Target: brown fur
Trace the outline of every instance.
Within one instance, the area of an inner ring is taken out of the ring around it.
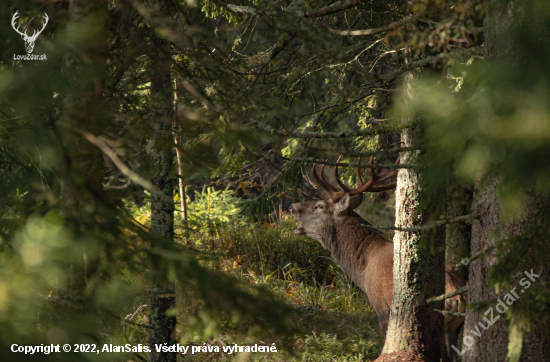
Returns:
[[[387,240],[382,232],[369,226],[371,225],[352,210],[362,202],[362,196],[358,195],[351,198],[347,195],[338,201],[330,201],[318,200],[292,204],[290,209],[291,213],[300,224],[294,232],[299,235],[305,235],[318,241],[331,252],[333,258],[353,281],[365,292],[378,317],[381,331],[385,335],[388,325],[390,308],[392,301],[393,277],[393,243]],[[464,317],[445,317],[445,330],[448,347],[448,353],[451,360],[455,357],[450,349],[450,344],[455,344],[458,336],[458,330],[464,321]],[[447,265],[446,270],[446,278],[445,293],[449,293],[463,286],[465,282],[459,273]],[[445,300],[445,310],[453,312],[464,312],[459,303],[465,301],[465,294]]]

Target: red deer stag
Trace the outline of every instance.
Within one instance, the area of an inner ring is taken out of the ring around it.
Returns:
[[[363,183],[358,166],[357,171],[358,188],[348,188],[339,178],[337,165],[334,169],[334,175],[341,191],[325,180],[323,171],[325,166],[321,167],[321,177],[317,175],[314,163],[312,171],[314,178],[331,197],[326,201],[316,200],[291,204],[290,211],[299,224],[293,233],[307,236],[320,242],[322,246],[331,251],[331,256],[342,268],[345,272],[366,294],[378,317],[380,329],[385,336],[388,325],[390,308],[392,301],[393,275],[393,243],[388,240],[380,230],[365,226],[370,224],[353,211],[362,202],[363,192],[379,192],[396,188],[396,183],[378,185],[397,174],[397,170],[389,171],[383,175],[377,175],[372,167],[369,168],[371,177],[367,183]],[[450,347],[457,342],[459,328],[464,321],[464,317],[452,317],[444,316],[444,326],[448,357],[452,362],[456,361],[456,352]],[[450,266],[446,266],[445,293],[450,293],[466,284],[461,275]],[[464,293],[445,300],[445,310],[451,312],[465,312],[459,305],[466,299]],[[370,165],[374,162],[371,156]]]

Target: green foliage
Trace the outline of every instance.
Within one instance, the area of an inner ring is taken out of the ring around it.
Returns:
[[[233,196],[233,191],[228,188],[224,190],[214,190],[214,188],[205,186],[201,191],[195,190],[195,197],[193,202],[187,201],[187,211],[188,219],[185,224],[194,234],[199,233],[199,240],[203,238],[200,234],[211,236],[218,233],[219,229],[233,223],[242,224],[246,222],[240,217],[241,209],[241,201]]]
[[[212,269],[221,271],[238,279],[242,288],[247,289],[252,286],[270,289],[278,300],[294,307],[291,325],[301,331],[289,342],[294,346],[299,357],[289,355],[285,352],[267,357],[260,354],[251,356],[251,361],[325,361],[331,354],[340,361],[356,361],[377,356],[382,346],[376,315],[364,295],[332,260],[318,242],[292,234],[297,224],[286,216],[280,223],[266,224],[252,228],[232,224],[222,230],[211,242],[200,242],[196,244],[202,264]],[[193,287],[186,284],[180,297],[183,308],[179,317],[181,324],[187,326],[182,332],[188,338],[197,339],[199,328],[195,328],[194,310],[202,308],[201,304],[194,303],[189,292]],[[217,325],[215,332],[209,337],[229,343],[233,340],[225,332],[241,316],[229,315],[218,319],[212,326]],[[230,356],[222,356],[224,361],[235,360]],[[254,339],[250,339],[250,343],[256,343]]]

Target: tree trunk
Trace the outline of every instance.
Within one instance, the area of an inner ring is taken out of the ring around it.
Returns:
[[[183,176],[183,169],[182,156],[179,147],[175,147],[177,159],[178,171],[179,178],[178,179],[180,199],[181,217],[184,222],[184,224],[187,219],[187,210],[185,190],[185,186]],[[180,133],[181,131],[178,126],[177,113],[177,104],[178,100],[177,95],[177,87],[178,77],[174,81],[174,128],[177,130],[174,139],[176,146],[181,145],[181,141],[178,141],[181,136]]]
[[[103,88],[107,58],[107,33],[101,21],[91,24],[89,18],[107,19],[107,3],[97,0],[85,2],[79,0],[70,0],[69,5],[68,34],[72,37],[85,27],[85,32],[93,36],[79,39],[85,41],[67,52],[64,59],[64,74],[70,87],[64,96],[63,113],[57,122],[56,133],[63,145],[64,157],[59,158],[63,161],[57,165],[60,182],[61,210],[67,222],[76,235],[86,233],[83,229],[83,217],[91,217],[97,210],[97,202],[107,202],[102,184],[103,170],[102,153],[97,147],[86,140],[78,131],[83,130],[96,134],[102,133],[108,119],[103,113]],[[96,270],[96,261],[88,260],[87,255],[83,254],[80,262],[72,264],[68,273],[67,290],[61,292],[64,303],[76,307],[82,307],[84,291],[88,285],[88,276]]]
[[[172,135],[173,111],[173,91],[168,46],[167,42],[156,35],[155,31],[151,29],[151,43],[149,49],[150,64],[148,69],[151,82],[151,97],[149,110],[154,131],[146,150],[156,168],[151,182],[159,190],[151,194],[151,225],[150,229],[158,238],[151,241],[151,248],[172,249],[174,237],[174,197],[173,192],[176,185],[172,172],[174,140]],[[165,344],[170,345],[174,344],[176,319],[175,315],[167,315],[167,311],[174,307],[175,297],[174,283],[168,281],[167,273],[159,259],[154,259],[153,264],[156,269],[151,271],[151,285],[148,309],[149,323],[152,327],[149,332],[148,341],[151,347],[150,362],[175,362],[177,353],[167,352],[156,352],[155,344]]]
[[[546,324],[543,318],[531,315],[531,331],[526,333],[516,325],[509,326],[504,314],[499,313],[493,301],[504,298],[505,292],[497,293],[489,283],[489,272],[499,262],[494,251],[484,258],[473,261],[469,267],[469,280],[468,303],[491,301],[491,310],[487,306],[478,311],[473,308],[468,308],[465,321],[463,345],[463,362],[510,361],[550,361],[550,340]],[[540,219],[549,203],[531,196],[527,196],[526,209],[519,212],[519,216],[512,222],[505,224],[501,221],[502,209],[496,194],[500,181],[499,174],[494,174],[482,183],[477,180],[471,209],[482,216],[472,224],[471,256],[487,248],[495,246],[495,239],[501,240],[522,235],[531,221],[538,220],[540,225],[548,225]],[[520,55],[519,46],[514,39],[515,27],[522,21],[523,5],[522,1],[495,2],[485,20],[484,31],[485,38],[484,55],[488,60],[506,57],[515,61]],[[520,296],[518,304],[528,302],[528,296],[523,294],[519,281],[524,276],[522,270],[512,276],[512,287],[515,287]],[[542,265],[533,270],[539,275],[537,283],[550,279],[549,270]],[[481,114],[481,123],[484,118],[494,117],[490,103],[484,104],[485,114]],[[534,240],[530,243],[548,243],[544,240]],[[527,243],[525,253],[529,253],[529,247]]]
[[[419,233],[396,231],[394,237],[393,298],[388,328],[383,353],[404,356],[412,353],[430,361],[446,360],[443,327],[443,317],[440,313],[434,312],[432,308],[443,309],[443,302],[438,302],[439,305],[431,306],[426,305],[426,299],[433,296],[444,294],[444,238],[438,237],[434,231],[430,231]],[[421,174],[418,170],[408,169],[401,169],[398,174],[396,194],[396,226],[402,228],[421,226],[428,220],[426,210],[420,208],[420,188]],[[402,147],[410,147],[421,131],[420,129],[405,129],[402,134]],[[407,73],[403,87],[407,103],[411,102],[414,92],[412,88],[412,73]],[[408,152],[402,156],[401,163],[415,163],[419,152]]]
[[[445,260],[445,265],[455,265],[465,258],[468,258],[470,254],[470,248],[471,232],[472,226],[468,223],[451,223],[446,225]],[[471,188],[467,188],[459,184],[455,178],[451,176],[448,177],[447,204],[447,209],[446,216],[453,217],[470,214],[471,213],[472,193]],[[462,268],[461,272],[466,281],[468,278],[467,268]]]

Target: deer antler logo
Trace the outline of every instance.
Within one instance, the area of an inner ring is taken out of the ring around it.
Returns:
[[[35,42],[39,34],[43,31],[47,24],[49,19],[47,14],[45,12],[45,21],[41,30],[37,32],[36,29],[34,32],[32,36],[28,36],[26,32],[21,32],[17,26],[16,28],[16,21],[19,17],[18,12],[17,10],[16,12],[13,16],[11,24],[13,28],[16,32],[20,34],[25,42],[25,47],[28,54],[32,53],[34,48]]]

